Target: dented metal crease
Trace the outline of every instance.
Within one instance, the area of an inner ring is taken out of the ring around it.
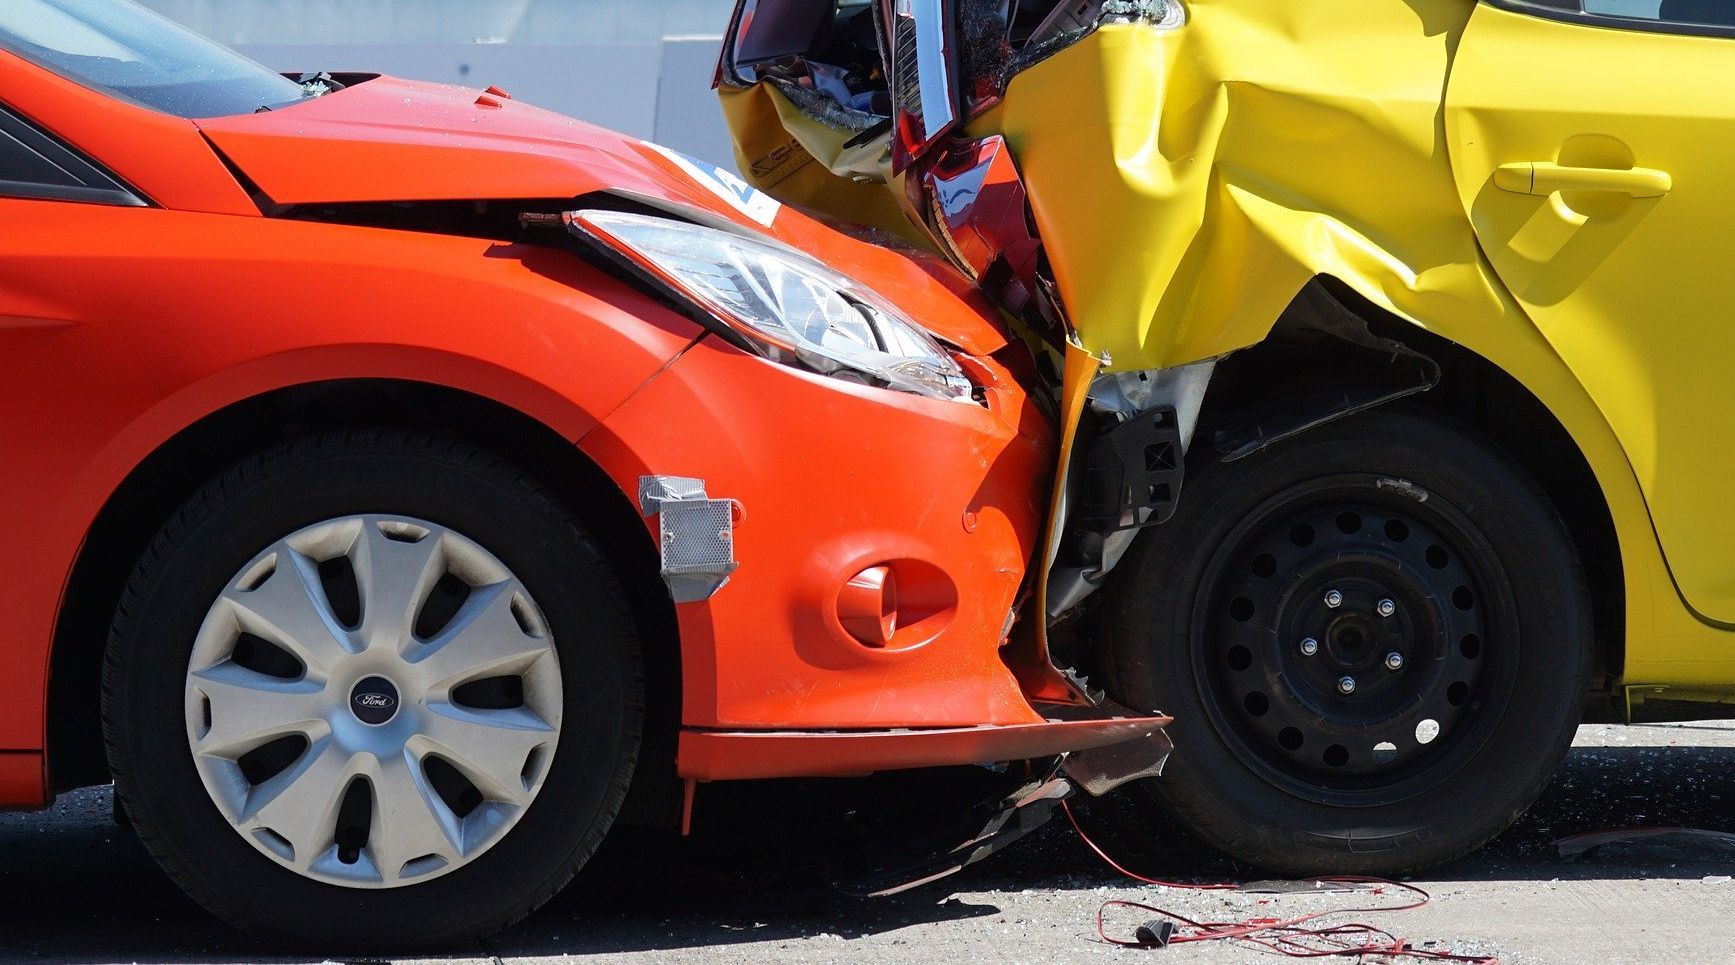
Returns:
[[[1016,151],[1063,298],[1088,350],[1113,354],[1113,369],[1166,368],[1220,355],[1261,341],[1303,285],[1318,275],[1335,276],[1375,304],[1408,319],[1484,320],[1510,313],[1487,275],[1464,219],[1446,154],[1439,106],[1457,34],[1472,8],[1468,4],[1424,3],[1420,15],[1435,28],[1416,30],[1414,5],[1358,0],[1328,10],[1276,0],[1195,0],[1181,29],[1157,29],[1147,21],[1102,24],[1088,37],[1017,76],[1008,88],[1002,124]],[[1394,39],[1379,57],[1369,57],[1357,40],[1371,30]],[[1068,137],[1055,137],[1051,117],[1064,108],[1076,119]],[[1080,112],[1081,101],[1102,107]],[[1356,175],[1381,170],[1378,180]]]

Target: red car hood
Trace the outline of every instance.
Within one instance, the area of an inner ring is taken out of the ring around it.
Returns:
[[[973,354],[987,355],[1006,344],[996,311],[968,280],[937,259],[897,252],[841,234],[751,188],[731,172],[642,141],[496,95],[463,88],[381,77],[276,111],[199,121],[209,140],[274,202],[287,205],[371,202],[474,200],[504,201],[574,197],[595,192],[627,193],[656,203],[697,209],[769,235],[810,254],[902,304],[922,324]]]

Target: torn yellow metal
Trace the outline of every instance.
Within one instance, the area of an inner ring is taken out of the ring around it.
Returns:
[[[723,110],[733,132],[737,167],[751,184],[784,202],[853,223],[888,231],[925,246],[931,243],[903,209],[903,192],[890,174],[890,153],[884,138],[874,138],[859,146],[849,144],[858,132],[829,125],[804,113],[768,82],[745,87],[724,84],[718,88]]]
[[[1004,132],[1015,149],[1063,299],[1088,350],[1111,353],[1115,370],[1163,369],[1258,343],[1304,283],[1320,273],[1339,277],[1376,303],[1413,318],[1491,318],[1503,311],[1496,288],[1485,275],[1452,181],[1440,117],[1452,43],[1469,8],[1464,2],[1408,3],[1390,0],[1297,4],[1283,0],[1228,0],[1190,4],[1191,23],[1173,31],[1142,24],[1111,24],[1013,80],[1004,103]],[[1424,30],[1414,7],[1438,8],[1436,30]]]
[[[1059,552],[1064,531],[1065,506],[1081,420],[1094,382],[1102,370],[1102,360],[1072,340],[1065,346],[1061,393],[1059,460],[1051,490],[1048,523],[1039,549],[1034,614],[1047,614],[1049,577]],[[1050,654],[1048,621],[1036,618],[1032,631],[1015,638],[1009,646],[1008,663],[1026,692],[1036,698],[1053,702],[1089,704],[1091,699],[1056,669]]]

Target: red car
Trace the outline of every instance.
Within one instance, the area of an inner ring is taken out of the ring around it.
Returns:
[[[580,868],[619,816],[675,824],[692,811],[696,782],[1017,760],[1047,761],[1007,804],[1040,810],[1079,782],[1099,791],[1161,763],[1163,718],[1115,716],[1054,669],[1024,613],[1057,463],[1054,421],[1021,387],[1033,360],[968,281],[934,259],[839,234],[709,165],[486,92],[360,75],[282,77],[122,0],[14,0],[0,14],[0,447],[11,458],[0,497],[10,551],[0,558],[0,806],[41,808],[57,791],[114,780],[120,805],[169,874],[217,915],[275,941],[360,948],[443,945],[505,926],[547,899]],[[1000,813],[971,855],[1031,822]]]

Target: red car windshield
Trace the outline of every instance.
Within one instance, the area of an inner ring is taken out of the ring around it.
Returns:
[[[307,92],[295,82],[127,0],[5,0],[0,5],[0,47],[84,85],[156,110],[187,118],[203,118],[248,113],[301,99]]]

